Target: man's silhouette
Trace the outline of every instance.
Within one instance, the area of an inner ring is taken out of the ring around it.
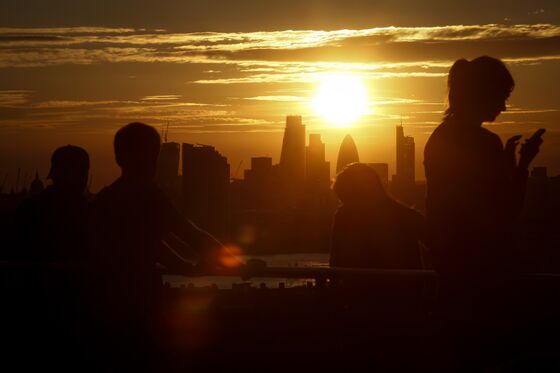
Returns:
[[[15,258],[23,260],[49,262],[80,262],[84,260],[86,235],[90,205],[84,194],[87,183],[89,170],[89,155],[83,148],[71,145],[67,145],[56,149],[51,158],[51,167],[48,178],[52,180],[52,184],[38,194],[23,201],[16,212],[15,225],[15,241],[14,254]]]
[[[83,330],[88,321],[83,318],[84,310],[83,293],[84,265],[87,254],[87,235],[90,210],[90,203],[84,195],[89,173],[89,155],[83,148],[71,145],[67,145],[56,149],[51,158],[51,167],[48,177],[52,180],[52,184],[38,194],[23,201],[17,211],[15,223],[13,252],[12,259],[31,263],[13,271],[20,277],[9,286],[14,287],[12,297],[5,296],[5,311],[8,307],[14,316],[9,322],[8,329],[12,329],[14,337],[5,339],[17,346],[19,340],[23,340],[20,348],[33,352],[58,365],[67,367],[71,358],[81,359],[87,354]],[[61,350],[66,356],[61,357]]]
[[[365,164],[353,163],[345,168],[338,176],[334,185],[334,189],[342,204],[335,214],[333,225],[330,265],[337,267],[374,268],[388,269],[421,268],[420,252],[418,241],[423,227],[423,218],[421,214],[404,206],[391,198],[384,189],[375,170]]]
[[[161,275],[155,263],[163,263],[178,268],[187,264],[178,257],[173,256],[161,242],[169,235],[174,235],[199,253],[202,261],[214,262],[223,246],[209,234],[199,229],[179,213],[153,181],[160,147],[160,136],[154,128],[142,123],[131,123],[121,128],[116,134],[114,140],[115,159],[122,171],[121,175],[114,183],[100,191],[94,200],[92,223],[92,254],[94,285],[97,289],[96,309],[97,317],[102,319],[104,327],[110,332],[106,337],[110,339],[113,332],[124,337],[127,344],[138,343],[131,351],[135,354],[142,353],[136,348],[149,349],[156,331],[162,287]]]

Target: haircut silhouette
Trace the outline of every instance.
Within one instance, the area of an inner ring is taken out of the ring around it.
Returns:
[[[335,215],[333,225],[330,265],[338,267],[397,269],[408,268],[408,269],[421,268],[419,245],[418,241],[422,231],[423,219],[421,214],[404,206],[391,198],[385,190],[376,171],[365,164],[353,163],[344,168],[338,175],[333,188],[342,203]]]

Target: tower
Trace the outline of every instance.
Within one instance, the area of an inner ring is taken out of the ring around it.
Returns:
[[[410,205],[414,204],[416,191],[415,174],[415,145],[413,137],[404,135],[404,129],[402,124],[396,127],[396,173],[393,177],[392,184],[392,190],[395,196],[405,203]]]
[[[309,144],[306,148],[306,176],[307,184],[313,188],[318,187],[330,187],[330,163],[325,161],[325,145],[321,140],[321,134],[309,134]]]
[[[183,143],[182,147],[183,163],[182,187],[184,208],[185,215],[203,229],[223,239],[227,239],[229,234],[229,177],[230,171],[227,159],[218,152],[212,146],[204,145],[198,145]]]
[[[38,173],[38,171],[36,171],[35,179],[32,182],[30,186],[29,193],[33,195],[34,195],[38,194],[44,190],[44,185],[42,181],[40,179]]]
[[[415,145],[413,137],[404,135],[404,129],[402,125],[396,126],[396,174],[398,181],[407,184],[414,184],[415,178]]]
[[[279,166],[283,177],[287,178],[289,180],[294,184],[303,185],[306,170],[305,161],[305,125],[303,125],[301,116],[287,116],[285,129],[282,146],[280,162]]]
[[[176,182],[178,175],[180,152],[180,144],[173,142],[164,142],[161,146],[157,164],[156,174],[155,178],[158,185],[164,190],[172,187]]]
[[[349,133],[344,138],[341,144],[338,155],[337,162],[336,170],[337,174],[347,165],[354,162],[359,162],[359,158],[357,149],[355,143]]]

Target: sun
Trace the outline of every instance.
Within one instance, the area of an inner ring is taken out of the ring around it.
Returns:
[[[311,106],[317,114],[324,118],[329,124],[335,127],[349,127],[368,111],[368,99],[367,90],[362,80],[358,75],[349,73],[326,74],[321,80],[319,84],[314,97],[311,102]]]

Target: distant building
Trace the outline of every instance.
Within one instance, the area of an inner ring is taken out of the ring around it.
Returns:
[[[33,195],[38,194],[44,190],[44,186],[43,182],[39,179],[38,171],[36,171],[35,179],[32,181],[30,186],[29,193]]]
[[[398,125],[396,128],[396,173],[393,177],[392,190],[394,195],[402,201],[408,204],[413,204],[415,199],[415,145],[413,137],[404,135],[404,129],[402,125]]]
[[[180,144],[173,142],[164,142],[161,146],[157,164],[156,175],[156,182],[163,190],[168,189],[173,187],[177,181],[178,175],[180,155]]]
[[[357,149],[355,144],[351,136],[348,133],[344,138],[341,144],[338,155],[337,162],[336,170],[337,174],[347,165],[354,162],[359,162],[359,158]]]
[[[374,169],[380,178],[383,184],[386,189],[388,188],[389,180],[388,164],[386,163],[367,163],[368,166]]]
[[[253,157],[251,160],[251,169],[245,170],[244,177],[244,182],[247,193],[247,207],[260,210],[263,209],[268,209],[272,207],[272,202],[275,198],[276,194],[273,189],[276,184],[276,173],[273,167],[271,157]]]
[[[287,116],[286,120],[286,124],[281,151],[280,166],[281,171],[285,177],[287,177],[294,183],[303,184],[305,177],[305,172],[306,168],[305,163],[305,125],[303,125],[301,116]]]
[[[413,137],[404,135],[404,129],[402,125],[396,127],[396,175],[399,181],[404,182],[402,183],[413,185],[415,180],[415,145]]]
[[[184,212],[195,224],[222,239],[227,239],[229,234],[229,185],[230,169],[226,158],[216,151],[212,146],[182,143],[183,172],[182,189],[183,194]]]
[[[306,168],[305,159],[305,125],[303,125],[301,116],[287,116],[286,121],[286,126],[283,139],[280,162],[278,166],[280,181],[282,188],[282,194],[281,198],[286,202],[286,206],[293,207],[297,204],[303,192],[305,181]]]
[[[316,188],[328,188],[330,185],[330,163],[325,160],[325,145],[321,140],[321,134],[309,134],[309,144],[306,149],[306,180],[309,187]]]

